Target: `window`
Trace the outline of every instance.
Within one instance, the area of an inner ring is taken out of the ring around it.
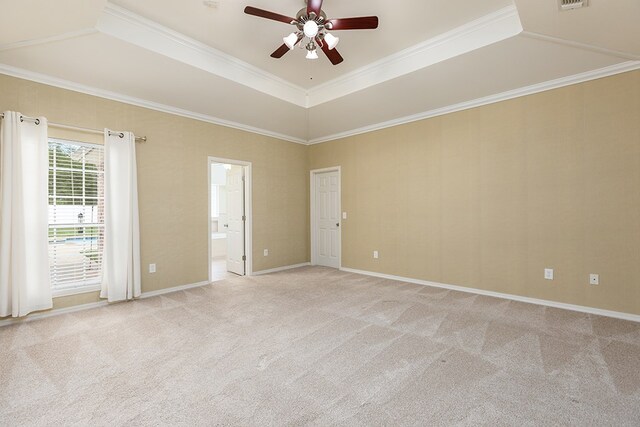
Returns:
[[[48,233],[51,282],[54,292],[99,285],[100,277],[104,237],[104,151],[101,145],[49,138],[49,197],[48,210],[49,224]]]

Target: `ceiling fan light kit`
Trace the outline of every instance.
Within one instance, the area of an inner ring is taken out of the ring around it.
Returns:
[[[339,38],[334,36],[330,33],[326,33],[324,39],[324,41],[327,45],[329,49],[334,49],[338,43],[339,42]]]
[[[317,51],[314,47],[313,49],[308,49],[307,52],[306,59],[314,60],[319,58],[318,57]]]
[[[294,33],[290,33],[287,37],[283,38],[283,40],[285,44],[290,50],[294,49],[299,39],[298,38],[298,34]]]
[[[307,51],[306,58],[311,60],[318,59],[317,46],[319,46],[334,66],[344,61],[342,57],[335,48],[340,39],[327,31],[330,30],[345,30],[374,29],[378,27],[378,17],[374,16],[334,19],[327,19],[326,15],[322,9],[323,0],[306,0],[307,6],[299,11],[294,18],[268,11],[249,6],[245,8],[244,13],[296,26],[297,30],[282,39],[284,44],[270,55],[275,58],[280,58],[304,39],[308,39],[304,46]]]
[[[303,31],[305,36],[311,39],[315,38],[319,31],[319,27],[317,23],[316,22],[312,20],[308,20],[303,26]]]

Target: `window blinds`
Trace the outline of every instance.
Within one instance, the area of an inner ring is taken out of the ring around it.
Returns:
[[[48,210],[49,226],[48,230],[51,279],[53,290],[61,290],[99,284],[104,240],[104,148],[100,145],[49,138],[49,197]]]

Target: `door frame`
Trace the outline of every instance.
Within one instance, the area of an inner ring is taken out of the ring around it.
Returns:
[[[207,167],[207,179],[208,205],[207,209],[208,217],[208,278],[209,282],[212,282],[213,277],[211,257],[212,253],[211,224],[211,164],[221,163],[242,166],[244,170],[244,207],[246,219],[245,224],[245,239],[244,244],[246,260],[245,265],[245,276],[253,276],[252,253],[252,166],[251,162],[218,157],[208,156]]]
[[[342,220],[341,197],[341,166],[335,166],[326,168],[316,169],[310,171],[310,219],[311,255],[311,265],[317,265],[317,255],[316,251],[317,235],[317,220],[315,211],[316,205],[316,187],[317,175],[320,174],[330,172],[338,172],[338,211],[340,225],[338,228],[338,261],[339,259],[338,269],[342,269]]]

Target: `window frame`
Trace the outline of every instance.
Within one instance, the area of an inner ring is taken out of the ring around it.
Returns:
[[[56,288],[53,283],[51,284],[52,294],[53,298],[95,292],[101,290],[101,281],[99,277],[87,283],[77,282],[73,282],[62,288]],[[63,138],[52,137],[48,137],[47,142],[49,148],[51,143],[66,144],[79,146],[83,146],[94,149],[97,148],[104,150],[104,144],[94,143]],[[48,234],[50,231],[51,223],[48,222]],[[48,170],[51,171],[52,167],[48,164]],[[48,200],[53,196],[48,193]],[[93,226],[88,224],[82,227]],[[103,228],[104,226],[104,218],[103,220]],[[85,173],[83,168],[83,175]],[[49,266],[50,270],[51,272],[51,266]]]

